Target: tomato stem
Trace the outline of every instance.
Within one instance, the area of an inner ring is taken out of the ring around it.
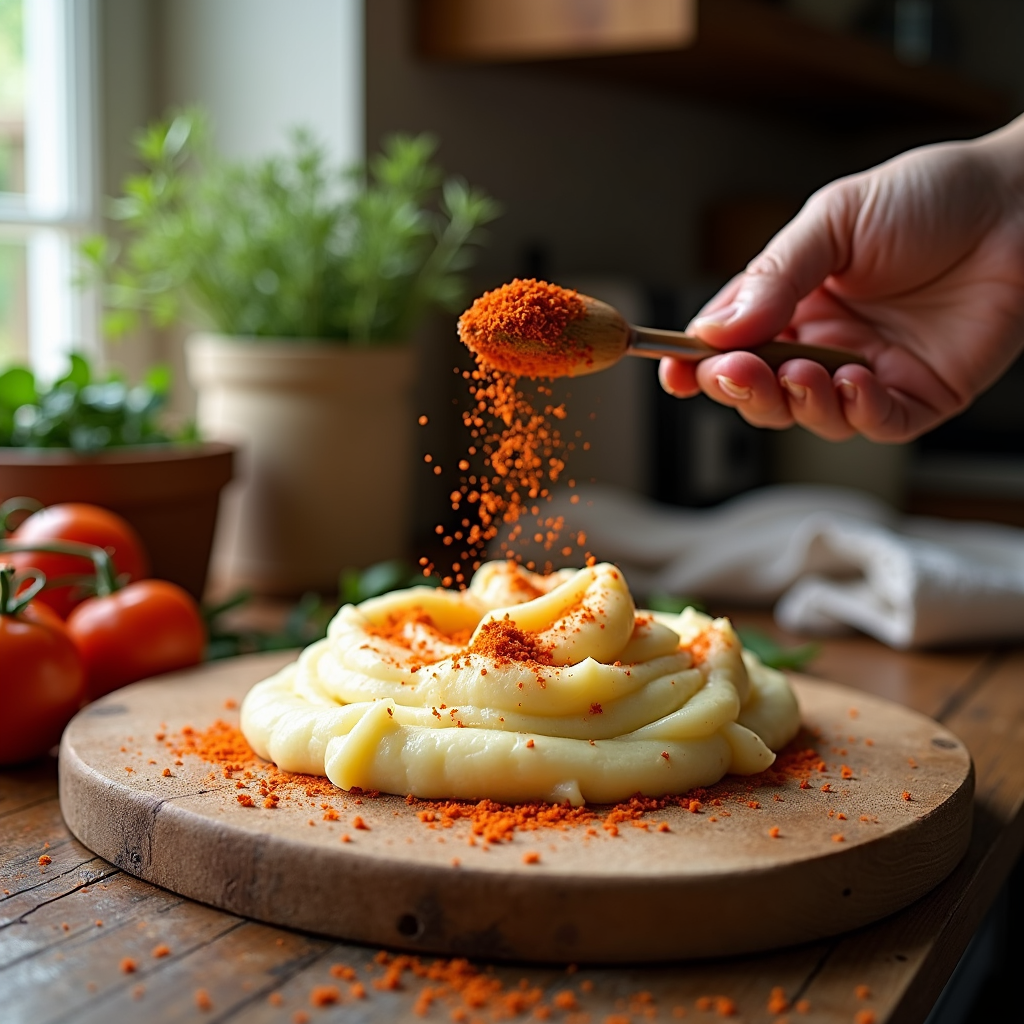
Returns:
[[[42,503],[33,498],[21,496],[17,496],[9,499],[0,504],[0,535],[12,532],[14,528],[9,525],[10,517],[19,512],[26,512],[33,514],[45,508]]]
[[[71,541],[51,541],[39,543],[20,543],[0,539],[0,553],[46,553],[76,556],[89,559],[93,562],[95,591],[97,596],[107,596],[119,588],[119,583],[111,557],[106,550],[97,546]]]
[[[32,569],[18,575],[12,566],[0,566],[0,615],[16,615],[26,607],[29,603],[44,587],[47,578],[42,572]],[[33,581],[21,594],[17,592],[28,579]]]

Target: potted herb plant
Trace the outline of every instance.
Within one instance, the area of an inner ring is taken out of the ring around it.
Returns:
[[[162,325],[183,317],[208,329],[188,339],[189,374],[198,392],[198,425],[206,436],[239,442],[243,449],[243,478],[227,514],[216,557],[224,577],[262,592],[284,594],[333,587],[342,566],[361,566],[406,554],[412,456],[414,355],[410,338],[423,313],[433,306],[457,312],[466,298],[463,275],[482,236],[481,228],[499,212],[494,201],[455,178],[445,178],[433,161],[435,143],[428,137],[391,137],[365,170],[343,171],[330,166],[323,149],[304,131],[295,132],[288,154],[249,164],[230,164],[212,155],[204,117],[193,109],[151,127],[137,145],[144,172],[128,180],[113,210],[124,243],[94,240],[86,251],[105,276],[110,328],[123,331],[144,314]]]
[[[47,386],[39,383],[27,367],[13,366],[0,373],[0,503],[19,496],[29,496],[46,505],[68,502],[99,504],[120,514],[135,527],[150,554],[153,575],[175,582],[200,599],[204,590],[221,490],[232,477],[234,449],[224,443],[200,443],[192,430],[169,434],[159,421],[171,381],[167,368],[155,367],[139,385],[131,386],[115,373],[98,379],[86,359],[72,354],[67,374]]]

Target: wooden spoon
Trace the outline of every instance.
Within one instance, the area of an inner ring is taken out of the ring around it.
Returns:
[[[492,333],[485,338],[476,335],[469,337],[460,325],[460,335],[464,343],[495,368],[520,376],[543,377],[579,376],[607,369],[625,355],[655,358],[667,356],[694,363],[729,350],[717,349],[700,339],[681,332],[632,326],[610,305],[588,296],[578,295],[588,308],[585,316],[569,321],[558,343],[509,335]],[[820,363],[830,374],[847,364],[869,365],[862,356],[840,349],[772,339],[750,349],[774,369],[793,358],[804,358]]]

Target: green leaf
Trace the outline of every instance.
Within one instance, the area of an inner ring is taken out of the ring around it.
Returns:
[[[184,318],[230,334],[323,338],[363,345],[406,339],[427,307],[455,310],[467,299],[465,274],[485,238],[479,228],[498,215],[497,204],[456,177],[447,179],[434,159],[438,141],[427,135],[391,135],[364,169],[332,168],[324,145],[305,129],[294,129],[285,154],[243,164],[215,158],[207,143],[207,117],[194,107],[151,125],[136,142],[142,170],[127,179],[109,214],[119,224],[118,241],[86,240],[82,255],[104,287],[105,329],[115,337],[137,328],[141,317],[161,327]]]
[[[85,358],[75,352],[69,355],[70,366],[66,374],[55,382],[55,388],[61,384],[70,383],[79,388],[83,388],[89,384],[92,376],[89,364]]]
[[[791,647],[783,647],[766,634],[754,629],[743,628],[736,630],[743,645],[757,655],[765,665],[778,669],[800,670],[816,658],[820,652],[820,646],[812,643]]]
[[[704,611],[705,607],[699,600],[689,597],[672,595],[662,592],[654,592],[647,597],[644,606],[650,610],[670,614],[679,614],[688,607],[692,607],[698,611]]]
[[[13,367],[0,374],[0,405],[5,406],[12,411],[23,405],[32,405],[38,401],[35,379],[33,373],[25,367]]]
[[[169,393],[172,381],[172,372],[169,366],[165,364],[156,364],[147,371],[144,378],[144,384],[154,393],[162,396]]]

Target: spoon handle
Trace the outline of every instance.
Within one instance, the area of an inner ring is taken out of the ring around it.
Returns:
[[[712,355],[722,354],[723,350],[717,349],[700,339],[675,331],[647,328],[633,327],[627,353],[648,358],[658,358],[669,356],[688,362],[698,362]],[[870,365],[863,356],[841,349],[772,339],[750,349],[773,369],[777,369],[789,359],[804,358],[819,363],[831,374],[847,364]]]

